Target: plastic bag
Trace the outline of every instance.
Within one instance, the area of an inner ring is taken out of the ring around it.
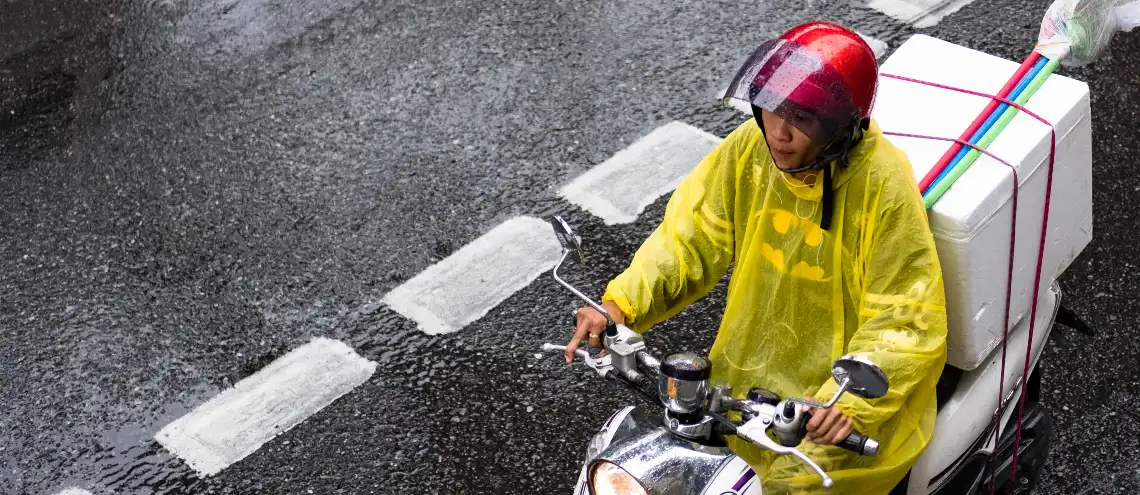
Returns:
[[[1121,6],[1119,0],[1055,0],[1043,18],[1036,51],[1050,59],[1061,59],[1062,65],[1073,67],[1083,66],[1096,61],[1107,48],[1114,34],[1119,31],[1128,31],[1140,24],[1140,1],[1134,0]]]
[[[1140,26],[1140,0],[1117,7],[1115,10],[1118,21],[1119,30],[1126,32]]]

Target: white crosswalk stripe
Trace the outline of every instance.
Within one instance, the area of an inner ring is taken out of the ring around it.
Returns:
[[[341,341],[323,338],[317,338],[281,357],[160,430],[154,438],[165,448],[185,461],[189,466],[202,475],[212,475],[247,456],[274,437],[290,429],[368,379],[376,369],[377,364],[358,355]]]
[[[917,28],[926,28],[936,25],[945,17],[972,3],[975,0],[870,0],[868,6],[904,23],[909,24]]]
[[[382,301],[395,311],[416,322],[421,330],[432,335],[455,332],[486,314],[490,310],[555,265],[561,253],[559,244],[549,223],[533,217],[516,217],[505,222],[419,274],[387,294]]]
[[[662,195],[675,189],[682,179],[722,140],[718,137],[684,123],[675,121],[658,128],[580,176],[562,188],[559,193],[563,198],[599,217],[608,225],[632,223],[645,208]]]

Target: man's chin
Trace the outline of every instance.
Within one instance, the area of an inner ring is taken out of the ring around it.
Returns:
[[[789,170],[793,170],[799,167],[799,166],[793,163],[788,163],[783,161],[779,159],[774,159],[774,161],[776,168],[783,172],[785,172]]]

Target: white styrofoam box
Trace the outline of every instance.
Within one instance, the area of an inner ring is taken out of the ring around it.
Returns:
[[[928,212],[945,279],[948,320],[948,364],[968,371],[978,367],[999,343],[1004,333],[1003,315],[1006,299],[1013,203],[1013,174],[1008,167],[983,154]],[[1091,113],[1088,84],[1055,74],[1050,76],[1025,106],[1055,126],[1057,138],[1048,232],[1038,296],[1046,291],[1052,281],[1062,273],[1092,239],[1091,160]],[[1013,280],[1009,322],[1010,328],[1029,313],[1040,242],[1050,147],[1050,127],[1020,111],[987,150],[1016,167],[1021,186],[1018,192]],[[957,139],[988,103],[989,99],[921,84],[882,77],[873,114],[883,130]],[[882,64],[880,73],[897,75],[995,95],[1021,64],[923,35],[911,37]],[[892,136],[888,138],[908,155],[917,178],[921,180],[950,146],[951,142]]]
[[[1037,317],[1030,340],[1030,318],[1024,318],[1011,330],[1004,364],[1001,352],[993,352],[978,369],[962,374],[953,395],[938,409],[935,430],[924,452],[912,469],[912,480],[917,476],[924,494],[931,479],[944,472],[991,426],[988,421],[977,421],[984,416],[963,411],[995,411],[999,409],[999,398],[1011,398],[1023,383],[1027,349],[1030,353],[1031,370],[1039,361],[1050,333],[1050,326],[1061,302],[1060,288],[1054,286],[1039,299]],[[1019,406],[1014,402],[1006,405],[1006,414],[1015,413]]]

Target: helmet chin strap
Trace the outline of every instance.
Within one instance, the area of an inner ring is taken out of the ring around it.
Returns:
[[[825,231],[830,230],[833,214],[834,204],[833,183],[833,168],[845,169],[849,164],[848,152],[860,142],[863,136],[863,131],[869,127],[869,119],[857,119],[855,123],[848,132],[838,135],[824,148],[823,153],[810,164],[791,169],[779,169],[784,173],[792,175],[807,172],[822,170],[823,192],[822,196],[820,228]],[[765,138],[764,140],[771,157],[771,147],[767,144],[766,133],[761,116],[761,109],[753,105],[753,115]]]

